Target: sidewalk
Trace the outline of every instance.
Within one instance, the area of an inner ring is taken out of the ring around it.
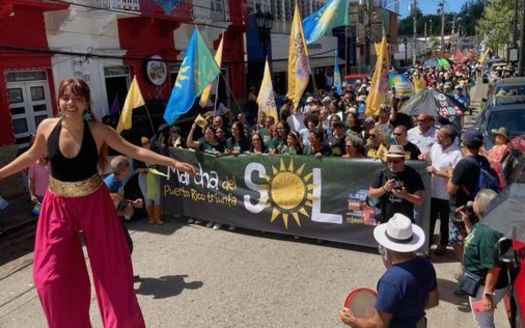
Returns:
[[[8,207],[4,210],[0,212],[0,233],[4,234],[8,234],[16,231],[25,226],[36,222],[35,218],[31,214],[31,204],[26,195],[22,195],[15,198],[6,199],[9,203]]]

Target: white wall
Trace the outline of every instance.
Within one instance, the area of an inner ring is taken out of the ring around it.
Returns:
[[[79,53],[93,53],[121,57],[126,53],[120,49],[117,22],[117,17],[114,13],[102,10],[98,11],[89,10],[81,7],[71,6],[70,9],[44,13],[48,43],[50,50],[54,50]],[[52,58],[52,67],[55,84],[55,91],[57,91],[60,81],[68,77],[75,77],[84,79],[90,86],[93,105],[92,110],[95,116],[99,119],[109,112],[104,75],[104,66],[119,66],[123,64],[121,59],[101,58],[83,58],[78,56],[55,54]]]

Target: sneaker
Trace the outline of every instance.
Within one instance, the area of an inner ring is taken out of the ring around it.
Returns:
[[[135,283],[136,282],[141,282],[142,280],[140,276],[138,275],[134,275],[133,279]]]
[[[194,223],[197,224],[202,224],[203,220],[199,219],[195,219]]]
[[[207,229],[208,228],[212,228],[214,226],[214,222],[210,221],[206,224]]]
[[[195,222],[195,219],[193,218],[189,218],[187,221],[187,223],[191,224]]]
[[[222,226],[222,224],[218,223],[216,223],[214,224],[212,229],[215,230],[219,230]]]
[[[236,226],[232,225],[230,225],[228,229],[230,231],[234,231],[236,228]]]

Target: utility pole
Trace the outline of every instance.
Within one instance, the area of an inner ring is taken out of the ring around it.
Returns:
[[[442,1],[439,5],[441,8],[441,48],[442,54],[444,54],[445,50],[444,45],[445,45],[444,41],[445,23],[445,0],[442,0]]]
[[[514,3],[514,14],[513,21],[512,40],[512,47],[515,48],[517,47],[517,26],[518,8],[518,0],[515,0]]]
[[[416,41],[417,34],[417,30],[416,26],[417,20],[417,0],[414,0],[413,9],[413,49],[412,54],[413,52],[412,61],[412,65],[416,66],[417,52],[417,39]]]
[[[426,44],[427,41],[427,23],[425,20],[424,25],[424,40]]]
[[[520,46],[520,55],[518,68],[518,72],[519,76],[523,76],[523,68],[525,65],[525,46],[524,48],[525,42],[525,0],[523,0],[523,3],[521,7],[523,12],[522,11],[521,18],[521,25]]]
[[[366,4],[367,8],[366,7],[367,11],[366,36],[365,38],[366,42],[365,48],[365,53],[367,69],[369,69],[371,64],[371,45],[373,41],[372,36],[372,17],[373,11],[372,4],[372,0],[367,0]]]

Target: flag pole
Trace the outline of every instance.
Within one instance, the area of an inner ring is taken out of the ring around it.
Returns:
[[[220,81],[220,76],[222,76],[222,71],[216,81],[215,91],[215,95],[213,111],[213,117],[217,116],[216,115],[218,99],[218,92]]]
[[[156,133],[154,126],[149,110],[146,104],[147,103],[144,103],[145,111],[146,109],[146,114],[148,118],[150,125],[152,129],[153,135],[155,135],[155,131]]]
[[[349,26],[345,25],[345,75],[346,75],[350,74],[348,72],[348,27]]]

